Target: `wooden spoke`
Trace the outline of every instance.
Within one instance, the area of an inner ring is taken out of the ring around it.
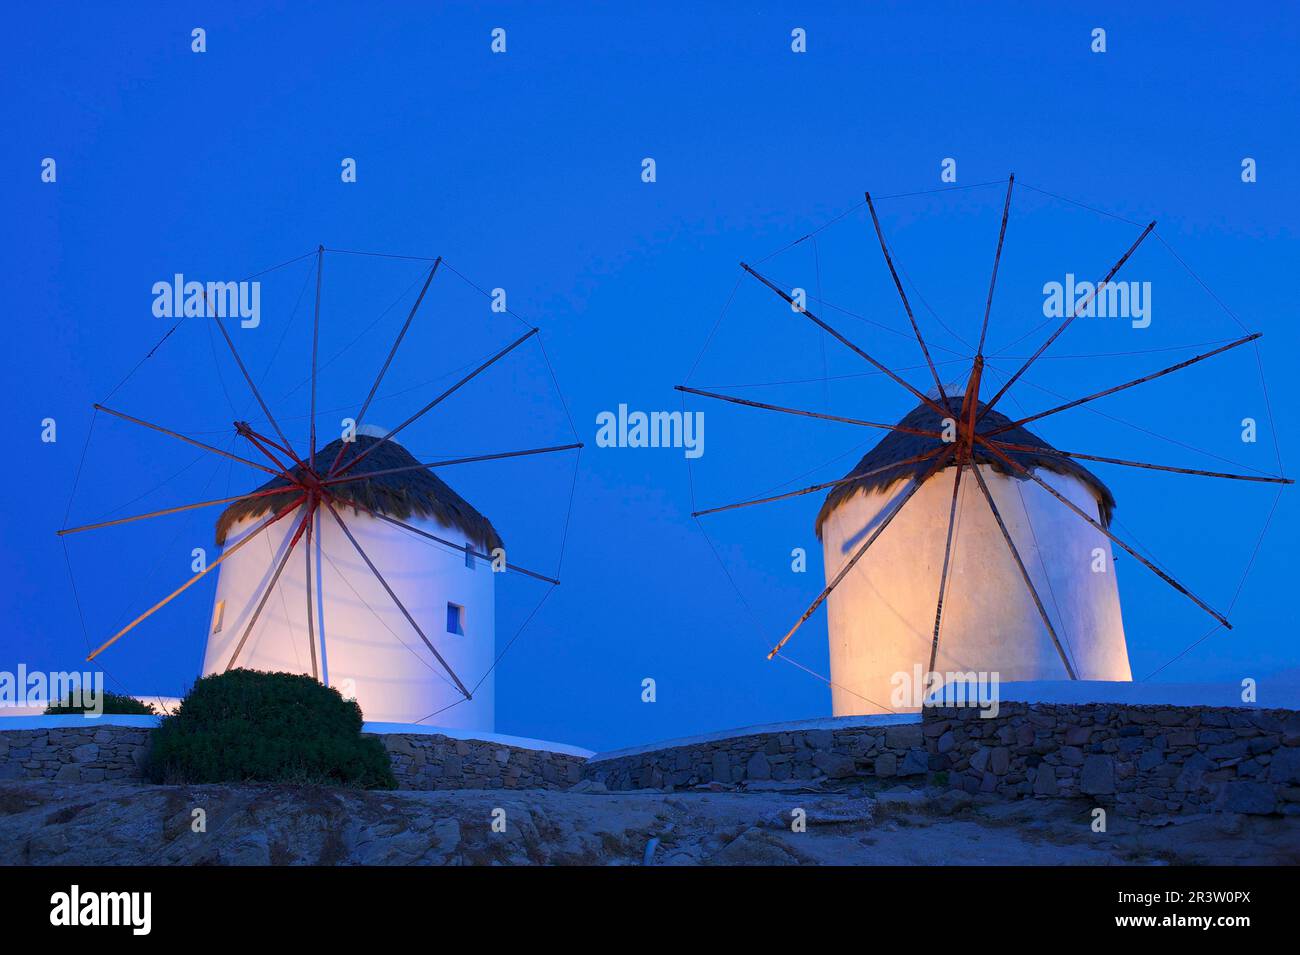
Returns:
[[[423,285],[393,345],[359,411],[354,419],[356,426],[360,427],[377,390],[400,346],[442,261],[442,257],[438,256],[434,261]],[[346,443],[342,445],[329,469],[331,473],[336,469],[346,448]]]
[[[306,536],[304,549],[305,561],[307,628],[313,679],[320,680],[319,671],[317,660],[316,641],[314,623],[314,584],[311,554],[314,521],[318,505],[314,503],[310,506],[306,529]]]
[[[510,344],[482,363],[436,398],[356,456],[331,473],[331,477],[339,476],[354,467],[376,449],[388,441],[401,431],[440,403],[499,360],[539,332],[538,328],[533,328]]]
[[[959,462],[955,473],[943,562],[941,571],[932,640],[927,673],[934,673],[935,669],[939,642],[943,607],[955,531],[956,515],[962,476],[965,465]]]
[[[910,323],[936,386],[937,392],[946,406],[948,398],[914,315],[900,279],[893,263],[870,193],[866,192],[865,198],[884,258]]]
[[[325,500],[326,506],[343,532],[407,621],[454,682],[456,686],[467,700],[472,699],[472,695],[425,634],[361,546],[330,501]]]
[[[316,409],[318,366],[317,368],[322,278],[323,280],[323,266],[324,246],[320,245],[317,252],[318,257],[311,357],[311,369],[308,457],[309,469],[315,471],[316,433]]]
[[[271,525],[286,516],[302,504],[307,496],[303,495],[273,515],[235,544],[225,549],[219,557],[149,609],[125,626],[99,647],[87,656],[87,661],[92,660],[127,633],[198,581]]]
[[[1057,329],[1024,363],[986,404],[980,418],[987,414],[1008,390],[1066,329],[1092,301],[1101,289],[1105,287],[1146,237],[1155,227],[1156,223],[1152,221],[1135,241],[1085,299],[1078,304],[1073,311]]]
[[[1066,403],[989,430],[984,434],[989,437],[1005,432],[1043,418],[1161,377],[1260,338],[1263,333],[1254,333],[1215,349],[1148,375],[1127,382]]]
[[[693,512],[691,517],[698,517],[739,508],[765,503],[773,502],[811,493],[832,487],[848,484],[907,465],[927,460],[941,453],[945,449],[941,447],[921,455],[898,461],[882,467],[850,475],[844,478],[811,486],[801,489],[763,498],[753,499]]]
[[[925,436],[942,439],[942,434],[937,431],[874,422],[853,418],[832,415],[781,406],[701,390],[678,384],[674,389],[682,392],[729,402],[753,408],[862,426]],[[945,417],[951,417],[951,412],[945,412]]]
[[[405,522],[380,512],[372,512],[372,516],[406,530],[417,535],[455,549],[464,550],[460,545]],[[525,568],[507,561],[505,565],[508,570],[554,585],[560,585],[559,580]],[[490,555],[471,548],[467,551],[473,556],[490,562],[494,558]]]
[[[1055,629],[1021,556],[980,471],[979,463],[973,463],[972,470],[982,493],[1032,599],[1070,679],[1075,681],[1078,677],[1059,640]]]
[[[944,448],[937,461],[923,475],[916,479],[891,511],[853,555],[836,576],[823,590],[795,624],[768,654],[769,660],[779,653],[792,636],[821,605],[883,532],[911,498],[920,488],[922,484],[941,469],[953,455],[955,448]]]
[[[222,672],[229,672],[234,666],[236,661],[252,632],[264,608],[276,586],[293,552],[311,517],[312,507],[309,505],[292,538],[287,542],[284,553],[278,563],[258,602],[240,639]]]
[[[369,407],[419,308],[442,261],[441,255],[434,260],[423,285],[395,341],[355,419],[358,426],[362,424],[366,413]]]
[[[294,480],[291,473],[294,465],[286,464],[277,457],[271,450],[268,442],[261,436],[252,431],[246,422],[235,422],[235,427],[238,434],[243,437],[255,448],[259,451],[270,461],[280,469],[280,475],[291,481]]]
[[[1113,542],[1122,548],[1142,564],[1180,593],[1186,597],[1228,629],[1233,628],[1225,617],[1216,611],[1185,587],[1119,538],[1054,488],[1035,474],[1011,458],[993,442],[977,435],[976,440],[1015,471],[1028,477]]]
[[[796,307],[791,296],[747,264],[742,262],[741,267],[757,279],[798,311],[833,337],[907,390],[942,417],[950,417],[948,409],[921,392],[900,376],[860,348],[826,322],[819,318],[806,308]]]
[[[990,443],[1007,450],[1031,452],[1138,468],[1199,476],[1264,483],[1281,484],[1285,485],[1294,484],[1294,480],[1281,477],[1248,475],[1153,464],[1077,452],[998,441],[994,441],[990,439]]]
[[[259,463],[205,443],[196,440],[177,432],[96,403],[94,409],[143,426],[175,438],[196,447],[234,460],[259,470],[275,475],[282,473]]]
[[[299,466],[303,466],[303,461],[293,452],[291,443],[272,414],[246,367],[221,319],[213,317],[213,322],[221,333],[244,378],[267,419],[271,424],[280,438],[284,448],[290,451],[290,455]]]
[[[58,530],[56,534],[60,536],[153,518],[221,504],[226,504],[266,496],[291,492],[292,486],[258,491],[240,495],[192,503],[141,514]]]
[[[490,562],[494,559],[492,555],[481,552],[429,532],[406,522],[370,508],[363,504],[335,493],[332,498],[341,505],[351,507],[355,510],[362,512],[375,519],[381,520],[457,551],[466,551],[473,556]],[[535,572],[508,562],[505,565],[507,569],[554,585],[560,585],[560,580]]]
[[[982,357],[984,349],[999,265],[1009,217],[1009,210],[1014,184],[1014,173],[1009,178],[999,234],[986,305],[977,350],[977,355]]]
[[[323,486],[334,486],[381,476],[431,468],[541,454],[583,448],[582,442],[517,451],[480,455],[404,466],[342,477],[327,478],[321,482]]]

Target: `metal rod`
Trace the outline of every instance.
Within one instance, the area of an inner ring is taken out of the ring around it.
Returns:
[[[1065,330],[1119,270],[1150,232],[1155,228],[1156,223],[1153,219],[1146,227],[1141,234],[1085,299],[1077,305],[1072,313],[1056,330],[1024,363],[1008,380],[986,405],[980,415],[981,419],[1022,375]]]
[[[928,479],[942,468],[955,449],[947,447],[932,467],[909,487],[897,504],[814,601],[789,631],[767,655],[767,659],[772,659],[783,647],[808,618],[815,612],[886,528],[903,507]]]
[[[758,504],[773,502],[811,493],[832,487],[853,483],[878,474],[911,464],[927,460],[941,453],[945,449],[941,447],[921,455],[906,459],[878,468],[859,473],[851,474],[844,478],[811,486],[802,489],[762,498],[743,501],[711,508],[691,513],[693,518]]]
[[[540,331],[536,327],[532,329],[485,361],[436,398],[356,456],[329,475],[333,477],[338,476],[349,470],[379,447],[390,440],[394,436],[489,367]]]
[[[900,279],[892,261],[870,193],[866,191],[865,198],[883,255],[923,355],[931,373],[941,400],[946,406],[948,398],[914,315]]]
[[[1180,583],[1160,569],[1115,535],[1049,484],[1008,456],[994,443],[977,434],[976,440],[1009,465],[1016,471],[1025,475],[1038,484],[1113,542],[1121,547],[1137,560],[1176,590],[1186,597],[1228,629],[1233,628],[1226,618],[1212,608]]]
[[[1038,447],[1001,441],[991,442],[1004,449],[1053,455],[1068,458],[1086,460],[1145,469],[1192,475],[1265,483],[1289,485],[1294,484],[1294,480],[1282,477],[1258,476],[1161,465],[1043,447]]]
[[[1076,680],[1078,677],[1059,640],[1054,627],[1009,531],[994,501],[991,493],[981,473],[979,463],[973,463],[972,470],[985,499],[1032,598],[1040,616],[1071,680]]]
[[[716,399],[755,408],[867,427],[925,436],[939,439],[943,437],[941,432],[898,425],[894,425],[791,408],[701,390],[678,384],[674,389],[682,392]],[[951,417],[951,412],[945,412],[946,416]]]
[[[801,313],[839,341],[910,392],[942,417],[948,417],[950,412],[909,383],[897,374],[860,348],[823,320],[819,318],[806,308],[796,307],[790,295],[745,263],[741,262],[741,267],[752,275]]]
[[[171,436],[191,445],[234,460],[259,470],[278,476],[280,472],[264,465],[220,448],[200,442],[177,432],[96,403],[92,407],[97,410]]]
[[[230,672],[254,628],[264,608],[276,586],[311,515],[311,508],[309,504],[295,534],[287,543],[285,550],[259,600],[239,641],[229,659],[223,672]]]
[[[960,460],[956,467],[943,562],[941,572],[933,631],[932,643],[927,674],[934,673],[935,669],[939,642],[944,599],[951,559],[952,548],[955,530],[955,521],[962,476],[965,466]]]
[[[306,499],[303,495],[268,519],[235,544],[227,549],[215,560],[149,609],[125,626],[99,647],[87,656],[87,662],[93,659],[131,630],[195,583],[272,524],[281,519],[299,506]]]
[[[1042,418],[1118,392],[1155,379],[1179,370],[1262,337],[1262,333],[1254,333],[1210,351],[1150,374],[1066,403],[1021,419],[1009,422],[983,433],[987,436],[993,436]]]
[[[1009,178],[997,245],[990,283],[977,351],[977,356],[982,356],[986,338],[997,276],[1009,215],[1009,211],[1014,183],[1014,174],[1010,174]]]
[[[439,652],[430,641],[366,553],[329,500],[325,500],[325,504],[337,523],[359,554],[411,626],[417,633],[430,651],[450,676],[467,700],[472,699],[472,695]]]
[[[368,479],[380,476],[431,468],[541,454],[582,448],[584,443],[579,442],[564,445],[489,454],[410,465],[342,477],[326,478],[320,483],[324,486],[330,486]]]

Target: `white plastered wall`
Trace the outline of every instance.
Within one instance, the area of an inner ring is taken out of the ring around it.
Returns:
[[[833,710],[835,716],[917,709],[915,698],[898,705],[896,674],[927,670],[956,468],[946,468],[923,485],[827,599]],[[1114,564],[1109,540],[1032,481],[1018,481],[981,464],[981,471],[1080,680],[1131,681]],[[997,673],[1001,682],[1067,679],[1066,671],[972,473],[968,468],[963,478],[935,672],[940,673]],[[822,526],[826,579],[830,581],[911,485],[900,481],[882,491],[859,493],[839,505]],[[1039,469],[1037,475],[1097,520],[1098,502],[1090,489],[1074,477]]]
[[[491,668],[495,655],[494,576],[489,562],[475,558],[468,568],[464,551],[447,547],[371,517],[339,509],[350,530],[445,661],[473,693],[473,700],[457,703],[463,697],[327,511],[318,512],[312,544],[317,665],[322,679],[358,701],[366,721],[408,723],[424,720],[433,725],[487,732],[494,730],[494,680],[490,674],[475,691],[474,686]],[[224,670],[301,517],[301,511],[281,520],[221,564],[203,669],[204,675]],[[306,565],[300,541],[234,665],[258,670],[312,673],[307,624]],[[431,520],[413,516],[405,522],[463,546],[465,535]],[[464,635],[448,633],[447,603],[464,607]],[[224,545],[229,548],[266,517],[234,524]],[[220,631],[211,632],[220,607]]]

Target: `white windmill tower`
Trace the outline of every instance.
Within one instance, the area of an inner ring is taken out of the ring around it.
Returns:
[[[821,540],[828,583],[836,579],[866,539],[889,524],[828,596],[828,626],[833,708],[835,716],[918,708],[920,699],[899,700],[897,689],[924,686],[929,674],[995,674],[999,682],[1074,679],[1129,681],[1131,676],[1110,541],[1103,532],[1064,509],[1050,493],[977,444],[965,464],[933,467],[946,444],[921,432],[943,433],[940,414],[922,403],[889,432],[828,495],[814,525]],[[1105,528],[1116,502],[1108,488],[1092,473],[1021,426],[999,432],[1001,439],[1027,449],[1005,452]],[[1012,422],[992,410],[981,419],[980,431],[985,434]],[[950,422],[958,419],[965,396],[949,391]],[[943,581],[941,640],[935,641],[939,581]],[[950,539],[945,531],[952,517],[956,530]],[[954,491],[959,471],[966,476]]]
[[[774,659],[823,604],[828,604],[833,705],[836,716],[917,708],[924,698],[931,674],[997,674],[999,681],[1073,679],[1124,681],[1132,679],[1111,556],[1112,544],[1184,596],[1223,627],[1231,629],[1229,620],[1118,535],[1109,526],[1115,498],[1081,461],[1161,472],[1270,484],[1294,484],[1284,476],[1219,472],[1056,449],[1025,428],[1027,424],[1149,382],[1259,339],[1255,332],[1160,370],[1012,421],[995,409],[1015,384],[1107,287],[1155,226],[1152,222],[1031,355],[984,398],[985,347],[1015,176],[1009,179],[978,343],[964,387],[945,389],[908,300],[869,193],[864,200],[885,260],[935,389],[928,395],[817,315],[804,302],[745,262],[741,268],[789,306],[791,313],[809,321],[921,403],[896,425],[792,407],[678,385],[682,392],[768,411],[890,432],[847,477],[804,488],[694,511],[694,518],[831,490],[815,524],[823,543],[827,584],[767,655]],[[905,705],[892,704],[896,677],[918,671],[920,691]]]
[[[204,676],[237,666],[259,670],[309,673],[355,699],[368,721],[414,723],[445,709],[438,725],[487,732],[494,730],[492,663],[495,657],[492,555],[504,553],[501,538],[487,519],[395,441],[380,442],[385,430],[367,426],[348,444],[339,439],[316,453],[319,460],[339,460],[338,472],[363,453],[368,457],[354,479],[332,485],[338,495],[335,508],[326,503],[311,516],[299,505],[298,516],[268,529],[259,542],[232,555],[220,568],[203,667]],[[279,476],[224,510],[216,524],[218,545],[237,546],[269,516],[294,502],[301,492]],[[301,559],[289,561],[286,555],[311,523],[312,532]],[[488,674],[468,701],[459,674]]]
[[[246,422],[235,422],[235,431],[247,444],[245,456],[97,403],[96,409],[273,476],[257,490],[59,530],[60,535],[128,524],[218,505],[229,505],[216,522],[220,554],[87,655],[91,661],[216,569],[221,568],[204,653],[204,675],[240,667],[311,674],[355,698],[368,722],[415,722],[491,733],[494,722],[493,672],[496,664],[494,578],[501,570],[557,585],[560,581],[507,561],[501,539],[491,522],[433,472],[443,467],[581,449],[581,441],[531,448],[421,463],[395,440],[397,435],[539,333],[534,326],[493,354],[391,430],[367,426],[318,448],[316,418],[321,281],[325,253],[392,256],[387,253],[316,249],[317,290],[310,360],[311,399],[306,452],[300,455],[267,404],[222,321],[210,313],[268,425],[261,434]],[[421,290],[353,422],[362,423],[441,263],[434,258]]]

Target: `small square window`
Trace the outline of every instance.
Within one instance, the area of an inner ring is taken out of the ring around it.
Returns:
[[[447,632],[453,634],[460,635],[464,635],[464,624],[465,610],[463,606],[449,602],[447,605]]]
[[[221,600],[216,603],[214,608],[212,620],[211,633],[218,633],[222,630],[224,615],[225,600]]]

